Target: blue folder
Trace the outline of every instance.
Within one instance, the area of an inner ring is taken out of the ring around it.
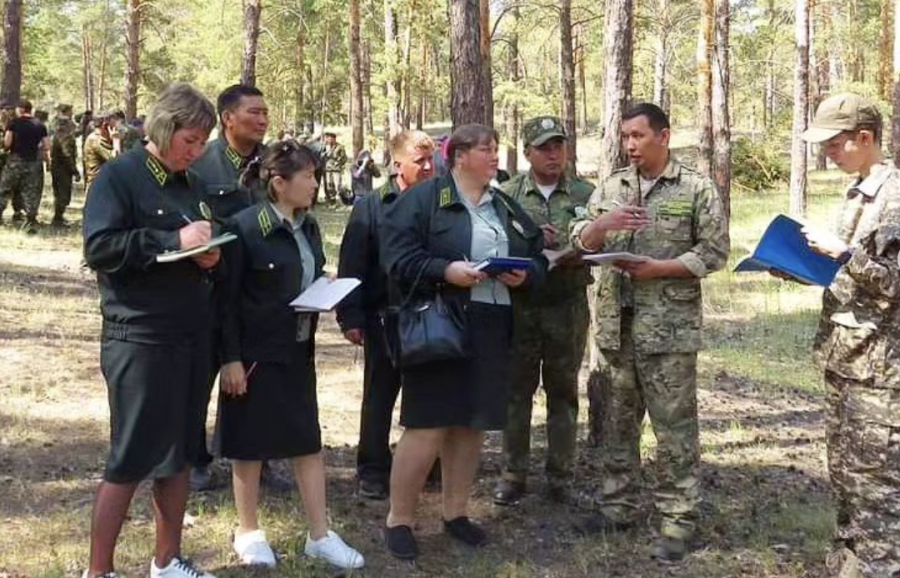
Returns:
[[[492,257],[479,262],[474,267],[475,269],[483,272],[492,277],[502,273],[520,270],[528,270],[533,266],[533,262],[531,258],[508,257]]]
[[[808,283],[826,287],[830,285],[841,266],[837,261],[814,252],[809,246],[805,237],[801,232],[802,224],[784,215],[779,215],[770,223],[753,254],[739,263],[734,272],[776,270]]]

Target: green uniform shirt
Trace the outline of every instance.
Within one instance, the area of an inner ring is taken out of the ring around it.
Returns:
[[[66,117],[58,117],[54,122],[54,129],[52,139],[50,169],[55,174],[65,174],[78,175],[77,156],[76,127],[72,120]]]
[[[85,185],[88,189],[97,177],[102,166],[107,162],[113,158],[113,146],[111,140],[107,139],[99,130],[94,130],[87,138],[84,143],[83,154],[86,174],[85,175]]]
[[[659,260],[677,259],[693,274],[693,278],[667,278],[633,281],[615,268],[601,268],[597,291],[596,315],[598,347],[617,351],[621,344],[621,311],[625,306],[633,309],[633,335],[635,347],[643,353],[691,353],[699,350],[701,342],[702,305],[700,279],[724,266],[729,253],[728,224],[720,198],[710,179],[684,166],[672,158],[651,190],[640,190],[637,168],[633,167],[618,170],[608,177],[592,196],[588,206],[588,218],[576,219],[571,226],[572,243],[581,248],[580,233],[594,218],[621,205],[642,205],[652,223],[635,232],[614,231],[607,234],[602,248],[604,252],[627,251]]]
[[[551,225],[558,230],[556,246],[545,247],[552,250],[563,250],[569,246],[567,234],[573,219],[587,215],[586,207],[595,188],[593,184],[580,179],[562,177],[555,190],[546,199],[535,182],[531,171],[517,175],[502,185],[502,189],[522,206],[538,226]],[[539,305],[550,305],[569,300],[584,294],[585,288],[592,281],[588,267],[557,267],[549,272],[544,287],[528,296],[527,303]]]

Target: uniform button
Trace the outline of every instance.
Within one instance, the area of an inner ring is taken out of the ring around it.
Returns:
[[[158,209],[157,212],[158,215],[163,215],[163,211],[162,209]]]
[[[219,193],[219,195],[224,195],[224,190],[220,190]]]
[[[274,269],[275,266],[274,263],[269,263],[268,266],[269,269]]]

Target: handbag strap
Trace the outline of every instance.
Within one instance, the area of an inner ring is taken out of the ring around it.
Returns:
[[[400,307],[401,309],[405,309],[409,305],[419,286],[425,271],[431,260],[430,258],[425,260],[420,268],[408,294],[407,294]]]

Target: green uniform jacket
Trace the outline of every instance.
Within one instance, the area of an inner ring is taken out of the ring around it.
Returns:
[[[531,171],[516,176],[502,185],[502,190],[521,205],[538,226],[551,225],[558,230],[556,246],[545,247],[552,250],[561,250],[569,247],[567,234],[572,220],[586,214],[586,207],[595,188],[593,184],[577,178],[571,179],[562,178],[547,201],[534,181]],[[516,300],[524,305],[552,305],[585,295],[585,288],[592,280],[589,269],[583,265],[578,267],[557,267],[549,272],[544,287],[540,290],[530,294],[524,299]]]
[[[872,380],[872,387],[900,389],[900,266],[897,259],[900,254],[900,170],[884,164],[880,169],[876,168],[857,189],[876,193],[863,203],[870,205],[862,215],[853,210],[854,201],[848,196],[841,214],[839,236],[852,247],[853,256],[839,271],[831,286],[824,292],[822,316],[815,347],[818,358],[824,369],[846,378],[861,381]],[[884,422],[894,424],[898,419],[895,413]]]
[[[625,282],[623,273],[613,268],[602,268],[597,286],[596,318],[597,346],[602,349],[619,350],[621,343],[621,310],[627,303],[633,307],[633,336],[636,349],[644,353],[694,353],[701,347],[702,304],[700,279],[724,266],[729,253],[728,224],[720,198],[710,179],[671,159],[655,185],[638,198],[639,182],[637,168],[631,167],[614,171],[593,195],[588,207],[588,216],[592,219],[620,205],[639,204],[645,207],[651,224],[633,233],[618,231],[608,233],[602,251],[607,252],[627,251],[660,260],[679,259],[696,277],[686,279],[670,278]],[[582,248],[579,233],[591,221],[584,219],[574,221],[571,232],[573,244]]]
[[[97,177],[102,166],[113,158],[113,146],[111,140],[104,137],[100,130],[95,130],[86,139],[83,148],[83,154],[86,174],[85,175],[86,186],[90,186]]]
[[[240,176],[248,160],[261,155],[264,151],[261,144],[247,160],[229,146],[224,136],[208,143],[203,154],[191,168],[192,172],[196,173],[203,183],[206,200],[218,218],[230,218],[242,210],[266,199],[265,191],[260,189],[252,191],[240,183]]]
[[[74,123],[68,118],[57,118],[54,124],[55,128],[51,145],[51,158],[50,165],[51,171],[55,174],[68,174],[73,176],[78,174],[77,156],[76,127]]]
[[[345,168],[348,160],[345,148],[342,144],[336,144],[332,146],[325,145],[323,155],[326,160],[325,170],[328,172],[342,172]]]

